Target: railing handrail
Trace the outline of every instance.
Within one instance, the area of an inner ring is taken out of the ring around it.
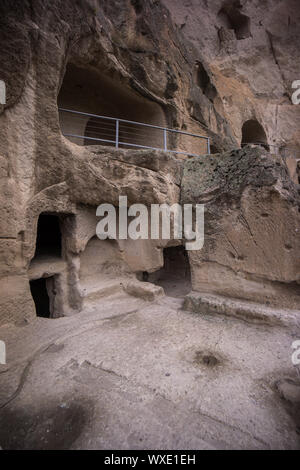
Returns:
[[[210,139],[209,137],[191,133],[175,129],[171,129],[166,127],[158,126],[150,124],[138,122],[136,121],[132,121],[116,118],[105,116],[77,111],[59,107],[58,110],[63,112],[67,112],[71,113],[76,114],[103,119],[115,121],[132,124],[158,129],[170,132],[182,134],[193,137],[206,139],[208,142]]]

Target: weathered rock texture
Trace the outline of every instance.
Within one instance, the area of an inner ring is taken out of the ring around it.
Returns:
[[[193,50],[204,67],[215,90],[214,96],[205,96],[206,87],[203,94],[195,82],[191,89],[197,92],[197,100],[193,100],[194,115],[200,109],[206,124],[220,136],[220,120],[224,120],[224,128],[227,136],[232,136],[235,141],[241,142],[243,125],[247,120],[256,119],[263,127],[272,151],[280,152],[287,158],[299,158],[299,132],[300,106],[291,105],[292,82],[299,77],[299,27],[300,9],[298,0],[279,1],[275,0],[249,0],[227,1],[217,0],[208,2],[196,0],[181,1],[163,0],[164,4],[168,7],[176,26],[184,36],[188,49]]]
[[[259,148],[244,147],[243,149],[216,155],[196,158],[185,163],[181,197],[182,203],[205,204],[205,243],[202,251],[193,251],[189,253],[192,269],[194,289],[201,292],[214,293],[237,298],[257,301],[271,305],[297,308],[300,304],[300,291],[299,287],[300,275],[300,238],[299,234],[300,224],[300,199],[296,189],[279,157],[272,156]]]
[[[300,108],[291,104],[291,82],[296,78],[298,24],[299,11],[297,1],[279,3],[275,1],[238,3],[209,2],[89,0],[18,1],[2,0],[0,7],[1,68],[0,77],[7,85],[7,104],[1,107],[0,130],[1,209],[0,214],[0,324],[36,315],[29,287],[29,280],[55,276],[57,301],[55,316],[81,310],[85,296],[94,295],[97,279],[107,273],[109,281],[118,274],[127,278],[141,271],[153,272],[163,265],[163,242],[106,244],[95,238],[96,206],[103,202],[118,205],[118,195],[127,195],[129,203],[179,203],[182,159],[155,151],[114,150],[76,145],[62,136],[60,125],[70,125],[59,119],[58,104],[93,113],[98,103],[97,113],[112,112],[118,116],[154,123],[156,118],[169,126],[212,137],[212,152],[231,150],[240,146],[244,121],[256,120],[263,129],[264,145],[273,145],[271,153],[287,152],[286,157],[294,158],[300,144],[297,124]],[[247,150],[239,154],[216,155],[203,164],[205,175],[200,168],[200,159],[190,163],[194,175],[208,191],[216,191],[222,201],[207,202],[221,233],[211,236],[215,247],[205,247],[205,253],[191,255],[194,289],[204,289],[264,301],[276,294],[276,303],[295,305],[298,279],[296,226],[299,215],[296,206],[296,190],[289,180],[283,162],[277,164],[275,157],[261,157],[258,151]],[[62,239],[61,260],[36,259],[35,253],[38,218],[43,213],[59,216]],[[189,152],[204,153],[204,148],[193,142],[178,142],[172,143]],[[189,195],[194,203],[201,195],[196,187]],[[217,168],[215,180],[207,169],[211,162]],[[217,274],[222,276],[224,286],[218,286]],[[240,272],[248,278],[242,285]],[[214,276],[214,287],[207,287]],[[85,284],[92,273],[93,281]],[[187,198],[185,182],[183,198]]]

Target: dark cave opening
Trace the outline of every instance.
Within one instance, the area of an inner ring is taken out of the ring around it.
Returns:
[[[205,69],[201,63],[199,61],[196,66],[197,68],[197,74],[198,84],[203,91],[205,91],[205,90],[208,85],[210,81],[209,77]]]
[[[241,146],[243,147],[244,145],[251,144],[259,145],[269,151],[269,147],[267,141],[267,137],[265,132],[261,124],[255,119],[252,119],[245,122],[242,127],[242,139]]]
[[[148,282],[152,282],[157,285],[162,286],[167,296],[174,297],[182,297],[188,294],[192,289],[190,264],[187,252],[183,246],[177,246],[175,247],[168,247],[163,250],[164,260],[164,267],[153,273],[144,272],[142,276],[142,280]]]
[[[48,279],[42,278],[40,279],[30,281],[30,286],[31,294],[35,304],[36,312],[36,316],[44,318],[51,318],[50,307],[50,301],[47,288],[47,282],[50,278]]]
[[[61,131],[70,141],[79,145],[94,145],[115,146],[116,134],[116,119],[164,127],[166,126],[166,116],[165,111],[161,105],[135,91],[126,83],[117,77],[111,78],[111,71],[101,73],[90,67],[84,68],[68,63],[58,98],[59,115]],[[119,148],[131,148],[139,145],[159,148],[163,148],[164,142],[164,135],[161,129],[147,127],[120,121],[119,126]],[[77,111],[79,113],[71,113],[65,110]]]
[[[207,72],[201,62],[197,62],[196,65],[196,78],[198,86],[200,87],[204,95],[211,101],[213,101],[217,94],[216,88],[215,87],[212,83],[210,78]]]
[[[143,5],[141,0],[131,0],[131,3],[137,15],[141,14],[141,13],[143,9]]]
[[[226,5],[219,11],[218,18],[220,24],[226,29],[233,29],[237,40],[245,39],[251,36],[251,32],[250,27],[251,22],[249,17],[240,11],[241,7],[240,2],[238,1],[230,5]]]
[[[60,225],[60,221],[58,216],[49,214],[41,214],[38,220],[37,231],[36,246],[35,257],[44,256],[51,256],[60,257],[62,253],[61,232]]]
[[[218,148],[213,144],[210,145],[210,150],[211,154],[215,154],[220,153],[220,149],[219,151]]]

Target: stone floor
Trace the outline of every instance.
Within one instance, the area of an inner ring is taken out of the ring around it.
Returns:
[[[0,339],[7,343],[7,366],[0,366],[0,446],[4,449],[268,449],[300,449],[300,420],[299,377],[291,361],[292,343],[300,334],[288,328],[250,324],[244,321],[221,316],[194,314],[182,310],[182,299],[163,297],[153,303],[124,295],[114,295],[91,305],[78,315],[57,319],[37,319],[31,324],[8,325],[0,329]],[[281,392],[292,386],[292,399]]]

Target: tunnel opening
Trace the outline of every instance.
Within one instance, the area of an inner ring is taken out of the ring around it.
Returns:
[[[50,307],[50,300],[47,287],[47,283],[48,279],[43,278],[39,279],[30,281],[30,288],[32,297],[35,305],[36,313],[37,317],[47,318],[51,318]]]
[[[164,290],[167,296],[174,297],[183,297],[189,293],[192,289],[190,264],[187,252],[183,246],[178,246],[174,247],[168,247],[163,250],[164,263],[163,268],[153,273],[144,272],[141,279],[145,282],[151,282],[164,288]]]
[[[119,148],[135,148],[135,146],[147,146],[157,148],[164,148],[164,134],[162,129],[140,126],[134,123],[143,123],[156,126],[166,127],[166,115],[162,106],[130,88],[127,84],[100,73],[91,68],[80,68],[73,64],[68,64],[58,97],[59,116],[61,131],[70,141],[79,145],[93,145],[116,146],[116,136],[117,126],[115,118],[122,120],[135,122],[131,123],[119,121]],[[70,110],[79,112],[79,114],[69,112]]]
[[[29,280],[31,294],[35,305],[36,313],[37,317],[47,318],[51,318],[51,319],[63,317],[63,310],[61,294],[62,287],[61,282],[61,275],[57,273],[50,276],[33,279]]]
[[[234,32],[237,40],[245,39],[251,36],[251,31],[250,26],[251,22],[249,17],[240,11],[241,5],[239,1],[237,1],[230,5],[226,5],[219,11],[218,16],[219,23],[226,29],[232,29]]]
[[[38,257],[47,255],[48,256],[61,257],[62,251],[60,221],[58,216],[49,214],[40,214],[38,221],[37,230],[36,245],[35,258]]]
[[[257,120],[253,119],[245,122],[242,127],[242,140],[241,145],[242,147],[248,144],[252,144],[261,146],[267,150],[270,150],[267,141],[267,137],[265,132],[261,124]]]

